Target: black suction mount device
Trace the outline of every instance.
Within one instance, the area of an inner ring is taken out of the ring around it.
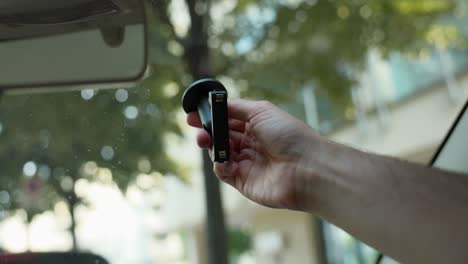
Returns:
[[[202,79],[191,84],[186,90],[183,95],[182,102],[185,113],[198,112],[204,129],[208,132],[212,139],[213,145],[213,157],[215,162],[223,163],[224,161],[228,161],[230,157],[229,142],[228,112],[227,109],[227,92],[224,86],[218,81],[214,79]]]

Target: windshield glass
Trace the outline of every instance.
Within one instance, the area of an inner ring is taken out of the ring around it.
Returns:
[[[0,253],[91,251],[113,264],[140,263],[208,263],[210,249],[207,239],[204,175],[212,177],[212,167],[203,163],[202,153],[196,146],[196,130],[186,125],[186,116],[181,107],[182,92],[195,80],[212,75],[223,83],[231,97],[244,97],[270,101],[302,120],[327,138],[365,150],[416,162],[427,163],[466,100],[468,92],[468,3],[462,0],[370,0],[340,1],[303,0],[247,1],[209,1],[170,0],[154,4],[149,33],[149,51],[150,75],[140,83],[132,86],[98,90],[91,85],[80,91],[41,94],[3,95],[0,101]],[[248,201],[232,188],[222,183],[221,191],[226,230],[222,235],[228,243],[228,263],[373,263],[378,252],[336,227],[307,214],[263,208]]]

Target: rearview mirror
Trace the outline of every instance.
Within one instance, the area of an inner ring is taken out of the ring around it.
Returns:
[[[88,253],[77,253],[71,252],[69,253],[30,253],[12,254],[0,255],[0,263],[9,264],[73,264],[108,264],[108,262],[103,258],[94,254]]]
[[[4,0],[0,2],[0,90],[7,91],[14,91],[26,89],[61,89],[78,85],[112,83],[132,83],[143,78],[147,67],[147,34],[146,25],[145,2],[137,0]]]

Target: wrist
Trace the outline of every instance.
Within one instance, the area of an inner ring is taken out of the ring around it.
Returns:
[[[316,134],[312,130],[305,142],[306,147],[303,155],[302,155],[297,163],[296,174],[296,198],[298,202],[298,210],[305,211],[319,215],[322,208],[326,207],[326,198],[324,195],[324,191],[328,186],[326,172],[330,170],[329,165],[324,162],[330,159],[326,157],[330,151],[332,143]]]

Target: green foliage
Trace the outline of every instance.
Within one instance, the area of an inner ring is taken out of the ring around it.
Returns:
[[[182,134],[174,116],[179,109],[181,94],[183,90],[180,77],[184,74],[182,59],[168,52],[167,43],[171,40],[165,27],[150,27],[149,32],[150,50],[149,52],[152,74],[139,85],[119,90],[98,90],[87,91],[95,94],[87,101],[77,92],[4,96],[0,105],[0,120],[2,127],[0,138],[0,190],[8,190],[12,199],[10,204],[4,206],[9,209],[22,208],[27,210],[29,218],[52,207],[58,200],[64,199],[72,206],[83,201],[75,195],[73,188],[75,180],[84,177],[97,180],[85,172],[84,165],[88,162],[110,169],[112,173],[112,180],[124,191],[138,173],[150,170],[165,173],[171,172],[184,177],[183,170],[166,155],[164,137],[168,133]],[[32,161],[36,166],[36,174],[32,177],[24,177],[23,167],[27,161]],[[40,181],[38,190],[33,192],[23,186],[30,181]],[[125,112],[130,107],[134,113],[137,109],[137,117],[133,119],[125,117]],[[124,94],[127,99],[123,102],[117,101],[117,93]],[[107,156],[102,154],[107,151]]]
[[[272,99],[279,103],[293,102],[298,92],[308,83],[312,82],[318,89],[318,95],[321,99],[331,102],[339,115],[343,116],[345,110],[350,107],[349,89],[356,81],[356,73],[366,65],[366,55],[369,49],[378,49],[385,55],[392,51],[415,51],[431,45],[427,37],[432,25],[437,24],[439,17],[444,14],[450,14],[455,8],[454,1],[389,1],[374,0],[334,1],[268,1],[240,1],[241,5],[229,14],[236,24],[229,30],[225,30],[218,36],[221,47],[227,43],[241,44],[246,42],[250,47],[246,51],[227,53],[213,51],[217,56],[216,63],[222,65],[223,57],[227,64],[233,60],[238,62],[234,67],[230,67],[226,74],[236,79],[248,80],[249,89],[244,90],[245,95]],[[271,18],[262,20],[258,16]]]
[[[112,170],[114,180],[123,190],[132,180],[134,175],[140,171],[138,163],[148,160],[152,169],[163,173],[177,171],[174,163],[165,155],[163,137],[168,132],[179,133],[179,127],[174,123],[178,90],[169,97],[162,95],[164,89],[158,89],[170,80],[160,79],[156,80],[150,79],[142,86],[128,90],[128,99],[122,104],[115,99],[116,90],[101,90],[89,100],[84,100],[79,92],[22,96],[4,96],[0,109],[3,131],[0,137],[0,148],[2,168],[0,172],[1,188],[11,190],[24,180],[23,167],[27,161],[33,161],[37,166],[37,176],[52,186],[58,194],[64,196],[71,191],[64,182],[70,179],[74,181],[80,177],[86,176],[82,166],[89,161],[94,161],[99,167],[106,167]],[[139,115],[134,119],[129,119],[124,114],[128,107],[137,109]],[[179,89],[177,85],[173,84],[173,89]],[[45,172],[40,175],[41,169],[51,173]],[[124,94],[127,90],[118,90]],[[109,153],[105,155],[106,148]]]
[[[233,257],[237,257],[244,253],[248,252],[248,251],[252,250],[252,239],[250,234],[245,231],[238,229],[228,230],[228,236],[229,254]]]

